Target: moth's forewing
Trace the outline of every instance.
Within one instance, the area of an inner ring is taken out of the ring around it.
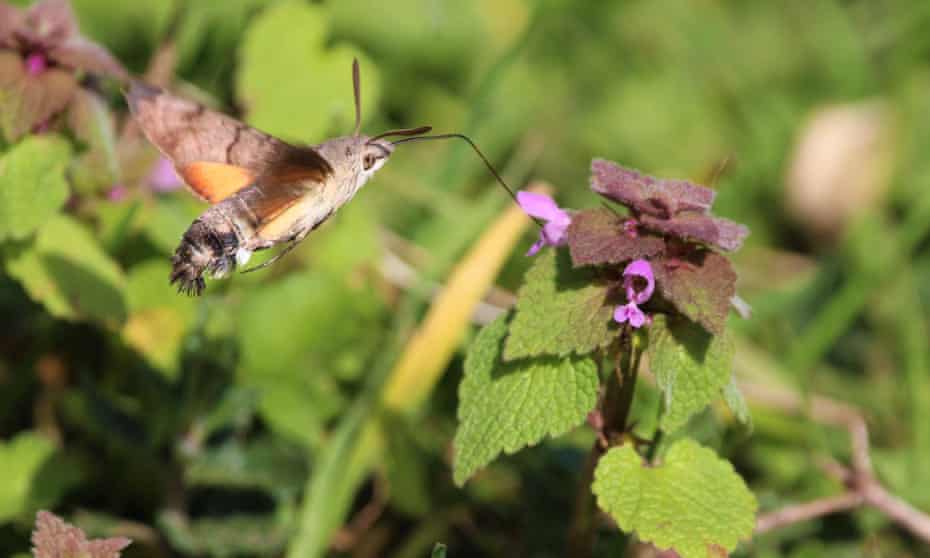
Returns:
[[[130,109],[145,135],[162,153],[172,160],[178,172],[199,196],[210,202],[215,203],[252,182],[254,178],[262,174],[291,147],[287,143],[248,126],[235,119],[208,109],[199,104],[170,94],[160,89],[134,81],[126,95]],[[217,165],[227,165],[235,168],[224,170]],[[235,175],[237,180],[231,183],[228,179]],[[202,167],[203,163],[212,164],[212,167]]]

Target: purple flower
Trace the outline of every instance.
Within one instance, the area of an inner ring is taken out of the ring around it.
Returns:
[[[637,259],[628,264],[623,273],[625,290],[628,302],[626,305],[617,306],[613,316],[615,321],[619,323],[627,322],[636,329],[652,321],[644,314],[638,305],[643,304],[650,299],[655,289],[655,280],[652,268],[648,261],[641,259]]]
[[[181,179],[178,175],[171,160],[165,157],[160,157],[153,167],[147,179],[148,183],[153,190],[157,192],[169,192],[177,189],[181,187],[183,183]]]
[[[120,184],[115,184],[110,190],[107,195],[108,200],[112,202],[120,202],[124,200],[128,196],[128,191],[126,187]]]
[[[624,281],[624,287],[629,301],[639,304],[643,304],[651,298],[655,288],[655,283],[654,274],[648,261],[641,259],[637,259],[628,264],[623,273]]]
[[[633,301],[625,305],[617,306],[614,312],[613,319],[619,323],[629,322],[632,327],[638,328],[646,323],[646,316],[638,306]]]
[[[531,256],[535,254],[545,245],[556,246],[563,244],[571,221],[570,214],[558,206],[553,199],[546,195],[520,190],[517,194],[517,201],[521,208],[529,215],[546,221],[540,232],[540,239],[532,245],[526,255]]]
[[[31,76],[37,76],[43,73],[48,68],[48,61],[43,53],[33,52],[26,57],[26,71]]]

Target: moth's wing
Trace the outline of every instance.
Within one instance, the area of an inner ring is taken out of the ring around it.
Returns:
[[[259,239],[269,243],[276,243],[297,235],[303,230],[301,226],[311,228],[319,224],[335,210],[330,189],[334,186],[327,179],[333,170],[312,147],[293,147],[285,156],[277,161],[261,175],[257,177],[254,183],[241,190],[238,195],[239,206],[247,213],[248,221]],[[318,159],[324,161],[322,166],[317,163]]]
[[[201,105],[140,82],[134,81],[126,95],[130,109],[146,136],[161,152],[172,160],[179,174],[197,195],[209,202],[216,203],[255,182],[258,177],[268,175],[273,168],[295,158],[294,152],[300,152],[304,163],[312,168],[329,169],[329,164],[313,149],[296,147],[253,128],[233,118],[205,108]]]

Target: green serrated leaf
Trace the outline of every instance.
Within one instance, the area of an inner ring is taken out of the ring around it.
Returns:
[[[734,345],[728,333],[715,336],[711,335],[698,325],[684,319],[670,320],[658,315],[649,331],[650,338],[649,349],[651,371],[655,374],[658,386],[664,395],[664,411],[659,424],[663,431],[672,432],[683,426],[692,415],[705,408],[708,404],[721,396],[721,391],[731,378]]]
[[[23,432],[18,434],[8,442],[0,442],[0,461],[3,465],[3,481],[0,485],[0,523],[11,520],[24,512],[28,502],[33,481],[43,464],[55,451],[54,444],[46,438],[38,434],[30,432]]]
[[[548,357],[504,363],[501,359],[501,347],[508,328],[506,317],[500,317],[482,330],[473,343],[465,362],[465,375],[459,389],[460,400],[458,412],[459,424],[454,441],[455,457],[453,477],[460,486],[479,469],[494,460],[501,452],[512,453],[539,442],[546,436],[558,436],[583,422],[596,403],[599,381],[596,364],[590,358],[570,357]]]
[[[65,170],[71,151],[68,143],[54,136],[28,137],[10,149],[0,160],[0,238],[22,239],[27,237],[60,210],[68,195],[68,185],[65,178]]]
[[[731,411],[739,423],[745,426],[751,431],[752,429],[752,419],[748,405],[734,377],[731,376],[730,380],[722,390],[724,400]]]
[[[606,344],[618,333],[612,325],[612,308],[607,305],[608,288],[605,283],[598,281],[593,271],[586,269],[574,269],[568,253],[564,250],[546,249],[539,255],[525,277],[525,283],[519,290],[515,314],[510,326],[510,332],[505,345],[504,358],[508,360],[543,355],[565,356],[571,353],[585,355]]]
[[[431,554],[431,558],[446,558],[447,554],[447,546],[441,543],[436,543],[433,548]]]
[[[757,505],[754,497],[728,461],[719,458],[714,452],[689,439],[682,439],[671,446],[662,463],[656,466],[645,466],[641,458],[630,445],[612,448],[598,462],[592,487],[600,508],[608,513],[625,533],[635,531],[641,540],[651,543],[661,549],[672,549],[682,558],[710,558],[725,555],[734,550],[739,541],[750,537],[754,528]]]
[[[271,7],[252,23],[245,35],[237,84],[237,96],[247,109],[250,123],[270,133],[293,140],[317,142],[335,130],[348,135],[354,123],[354,108],[351,68],[353,57],[359,60],[362,78],[362,115],[370,116],[379,102],[380,81],[377,69],[359,49],[343,45],[328,49],[325,45],[329,23],[328,15],[323,6],[294,2],[284,2]]]
[[[6,264],[8,273],[21,282],[31,298],[44,305],[51,314],[57,317],[73,320],[87,319],[114,326],[122,323],[126,317],[126,304],[124,298],[124,277],[121,270],[100,247],[93,236],[74,219],[61,215],[50,219],[40,230],[32,246],[21,250],[7,259]]]

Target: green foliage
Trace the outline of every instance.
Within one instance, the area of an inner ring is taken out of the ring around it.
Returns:
[[[185,192],[181,195],[172,196],[161,199],[157,205],[148,208],[144,215],[144,221],[143,228],[147,239],[165,255],[173,254],[180,241],[181,235],[185,232],[192,222],[205,208],[205,204]]]
[[[508,320],[502,316],[484,328],[472,344],[465,366],[465,376],[460,386],[459,425],[454,441],[455,457],[453,476],[456,483],[461,485],[478,470],[494,460],[501,452],[512,453],[527,446],[535,445],[546,436],[557,436],[582,423],[596,403],[599,383],[596,364],[590,358],[570,357],[549,357],[531,360],[520,360],[504,363],[501,358],[502,346],[508,327]]]
[[[66,142],[56,137],[32,137],[24,140],[8,151],[0,160],[0,241],[7,239],[24,239],[34,233],[36,229],[58,212],[68,196],[68,185],[65,179],[65,173],[71,150]]]
[[[735,377],[731,377],[730,380],[723,389],[723,394],[724,400],[738,422],[752,430],[752,420],[749,407],[747,402],[736,382]]]
[[[639,455],[628,445],[611,449],[602,457],[597,466],[593,488],[599,507],[608,513],[625,532],[636,532],[641,540],[652,543],[659,548],[675,550],[682,558],[710,558],[732,552],[739,541],[750,538],[755,524],[756,500],[728,462],[721,460],[713,451],[685,438],[671,445],[661,464],[653,467],[644,466]]]
[[[56,216],[46,222],[39,232],[33,244],[26,248],[17,248],[6,262],[7,272],[19,281],[34,300],[44,305],[48,312],[54,316],[70,320],[90,320],[113,326],[121,324],[126,319],[125,279],[117,264],[101,249],[96,240],[80,223],[68,216]]]
[[[0,524],[16,518],[26,511],[29,503],[33,485],[43,464],[55,451],[54,445],[44,436],[30,432],[22,432],[6,442],[0,442],[0,463],[4,464],[4,480],[0,485]]]
[[[245,35],[237,84],[237,97],[248,109],[250,123],[270,133],[294,140],[311,143],[318,143],[330,132],[336,131],[340,135],[350,135],[354,120],[354,106],[350,68],[353,58],[358,58],[364,80],[362,92],[362,114],[369,117],[377,105],[380,92],[380,78],[375,65],[357,49],[348,45],[325,46],[328,17],[323,7],[290,1],[271,7],[252,23]]]
[[[127,276],[125,292],[129,315],[122,331],[123,340],[145,356],[148,362],[171,378],[175,378],[178,371],[178,360],[184,337],[194,313],[194,302],[188,298],[176,296],[176,290],[165,279],[170,273],[171,267],[168,261],[160,258],[145,261],[133,267]]]
[[[649,331],[649,346],[650,366],[660,388],[664,394],[664,409],[659,426],[668,433],[683,427],[691,416],[705,408],[708,404],[722,396],[722,392],[731,380],[734,346],[729,334],[713,336],[694,324],[684,320],[668,320],[661,318],[655,320]]]
[[[571,353],[586,354],[608,343],[616,334],[616,330],[611,324],[612,309],[606,304],[607,284],[596,281],[594,271],[572,269],[571,259],[565,251],[547,249],[537,255],[518,293],[516,309],[505,345],[504,358],[508,360],[545,355],[565,356]]]
[[[111,188],[122,183],[122,168],[118,153],[115,119],[106,100],[96,94],[81,90],[75,96],[70,111],[70,121],[80,141],[86,145],[86,150],[76,162],[73,177],[76,189],[80,191],[90,192]]]
[[[288,535],[287,531],[275,518],[266,516],[236,515],[213,519],[190,520],[174,512],[165,512],[159,518],[159,524],[173,547],[189,555],[205,555],[221,557],[238,556],[245,554],[260,555],[278,554],[283,549]]]
[[[313,445],[320,441],[323,423],[343,408],[344,403],[335,379],[339,377],[353,377],[362,372],[368,350],[372,349],[377,341],[368,334],[379,326],[381,303],[371,291],[348,287],[342,279],[321,273],[303,272],[288,277],[249,295],[243,302],[240,316],[239,340],[242,351],[241,378],[245,385],[260,389],[262,414],[277,429]]]
[[[154,48],[170,20],[175,4],[168,0],[157,0],[150,2],[113,2],[109,0],[70,0],[77,16],[83,33],[87,36],[107,47],[123,58],[133,58],[140,53]]]

